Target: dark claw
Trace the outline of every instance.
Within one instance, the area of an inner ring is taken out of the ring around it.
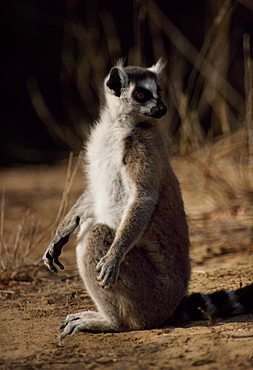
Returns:
[[[57,268],[52,264],[50,266],[50,270],[55,273],[57,274],[58,272]]]
[[[55,264],[58,265],[61,270],[65,269],[64,268],[64,266],[59,262],[58,257],[55,257],[54,260]]]
[[[52,257],[49,251],[48,251],[46,255],[47,262],[46,263],[50,270],[55,273],[58,273],[58,271],[56,267],[54,266],[53,262],[57,265],[63,270],[64,268],[64,266],[59,262],[58,257]]]

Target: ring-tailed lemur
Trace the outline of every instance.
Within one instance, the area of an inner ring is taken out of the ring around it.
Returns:
[[[87,188],[60,225],[44,256],[44,262],[52,271],[57,272],[55,265],[64,268],[58,259],[63,245],[68,241],[70,234],[78,232],[77,259],[78,268],[87,290],[97,307],[97,311],[88,311],[68,315],[60,327],[62,337],[82,331],[118,331],[159,327],[166,323],[198,318],[205,314],[209,315],[246,312],[253,310],[253,285],[231,292],[220,291],[211,295],[196,294],[186,297],[190,273],[188,228],[178,180],[172,170],[169,161],[168,145],[165,137],[159,128],[157,119],[165,115],[167,110],[161,99],[161,90],[158,83],[164,64],[160,59],[152,68],[124,67],[120,63],[112,69],[104,82],[104,106],[102,106],[99,119],[92,131],[87,145],[85,157],[85,166]]]

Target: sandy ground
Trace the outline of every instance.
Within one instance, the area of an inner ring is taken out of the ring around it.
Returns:
[[[5,205],[2,215],[1,237],[4,239],[7,251],[2,250],[1,257],[5,264],[9,261],[5,253],[10,253],[16,244],[15,258],[9,270],[1,275],[0,308],[0,369],[175,369],[199,368],[204,369],[253,369],[253,314],[218,320],[194,322],[184,327],[173,328],[169,327],[152,330],[102,334],[83,333],[67,338],[60,344],[58,337],[58,326],[67,314],[92,308],[93,304],[84,289],[75,266],[74,240],[63,249],[62,261],[66,269],[57,276],[53,275],[38,262],[52,236],[49,231],[42,241],[38,239],[54,222],[59,206],[66,176],[66,163],[51,167],[42,166],[2,169],[0,175],[0,186],[5,189]],[[192,277],[189,292],[212,292],[221,288],[234,289],[252,282],[253,252],[252,213],[242,207],[217,211],[213,211],[213,205],[207,195],[201,189],[201,183],[188,174],[189,167],[175,160],[174,167],[181,181],[190,230],[191,239]],[[82,175],[79,171],[72,189],[69,204],[73,204],[82,190]],[[24,261],[20,262],[30,240],[39,222],[38,231],[32,242],[32,247]],[[38,267],[30,267],[36,260]],[[18,229],[23,216],[23,222]],[[16,235],[20,238],[19,244]]]

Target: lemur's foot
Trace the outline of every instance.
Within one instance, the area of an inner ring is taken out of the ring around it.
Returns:
[[[60,324],[60,339],[64,339],[68,335],[72,336],[80,332],[88,331],[92,332],[115,331],[114,327],[108,320],[104,319],[100,313],[92,311],[79,312],[81,313],[70,314],[66,317],[65,321]]]

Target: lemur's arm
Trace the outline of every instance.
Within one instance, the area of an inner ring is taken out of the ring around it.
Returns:
[[[125,256],[135,244],[147,226],[151,218],[157,203],[158,199],[159,186],[161,178],[160,168],[159,164],[153,159],[154,155],[150,155],[151,150],[147,144],[138,141],[138,135],[137,138],[132,138],[133,145],[129,145],[124,156],[126,176],[129,187],[132,191],[132,196],[126,208],[119,226],[116,232],[114,241],[106,254],[99,262],[96,267],[98,274],[98,279],[100,286],[108,288],[115,284],[118,277],[120,265]]]
[[[149,221],[151,218],[157,202],[158,196],[157,192],[151,188],[144,189],[137,189],[135,197],[130,203],[127,208],[120,225],[116,233],[114,241],[107,253],[99,262],[96,267],[96,270],[99,274],[97,278],[101,287],[108,288],[115,284],[118,277],[120,265],[125,256],[137,241],[144,230],[147,226]]]
[[[64,266],[60,263],[58,259],[61,254],[61,250],[63,246],[67,243],[71,235],[76,233],[80,230],[80,226],[87,220],[91,218],[89,205],[87,201],[87,197],[83,193],[74,205],[67,214],[57,229],[54,237],[48,247],[43,257],[43,260],[46,266],[52,271],[56,273],[58,272],[55,265],[59,266],[60,269],[64,269]]]

